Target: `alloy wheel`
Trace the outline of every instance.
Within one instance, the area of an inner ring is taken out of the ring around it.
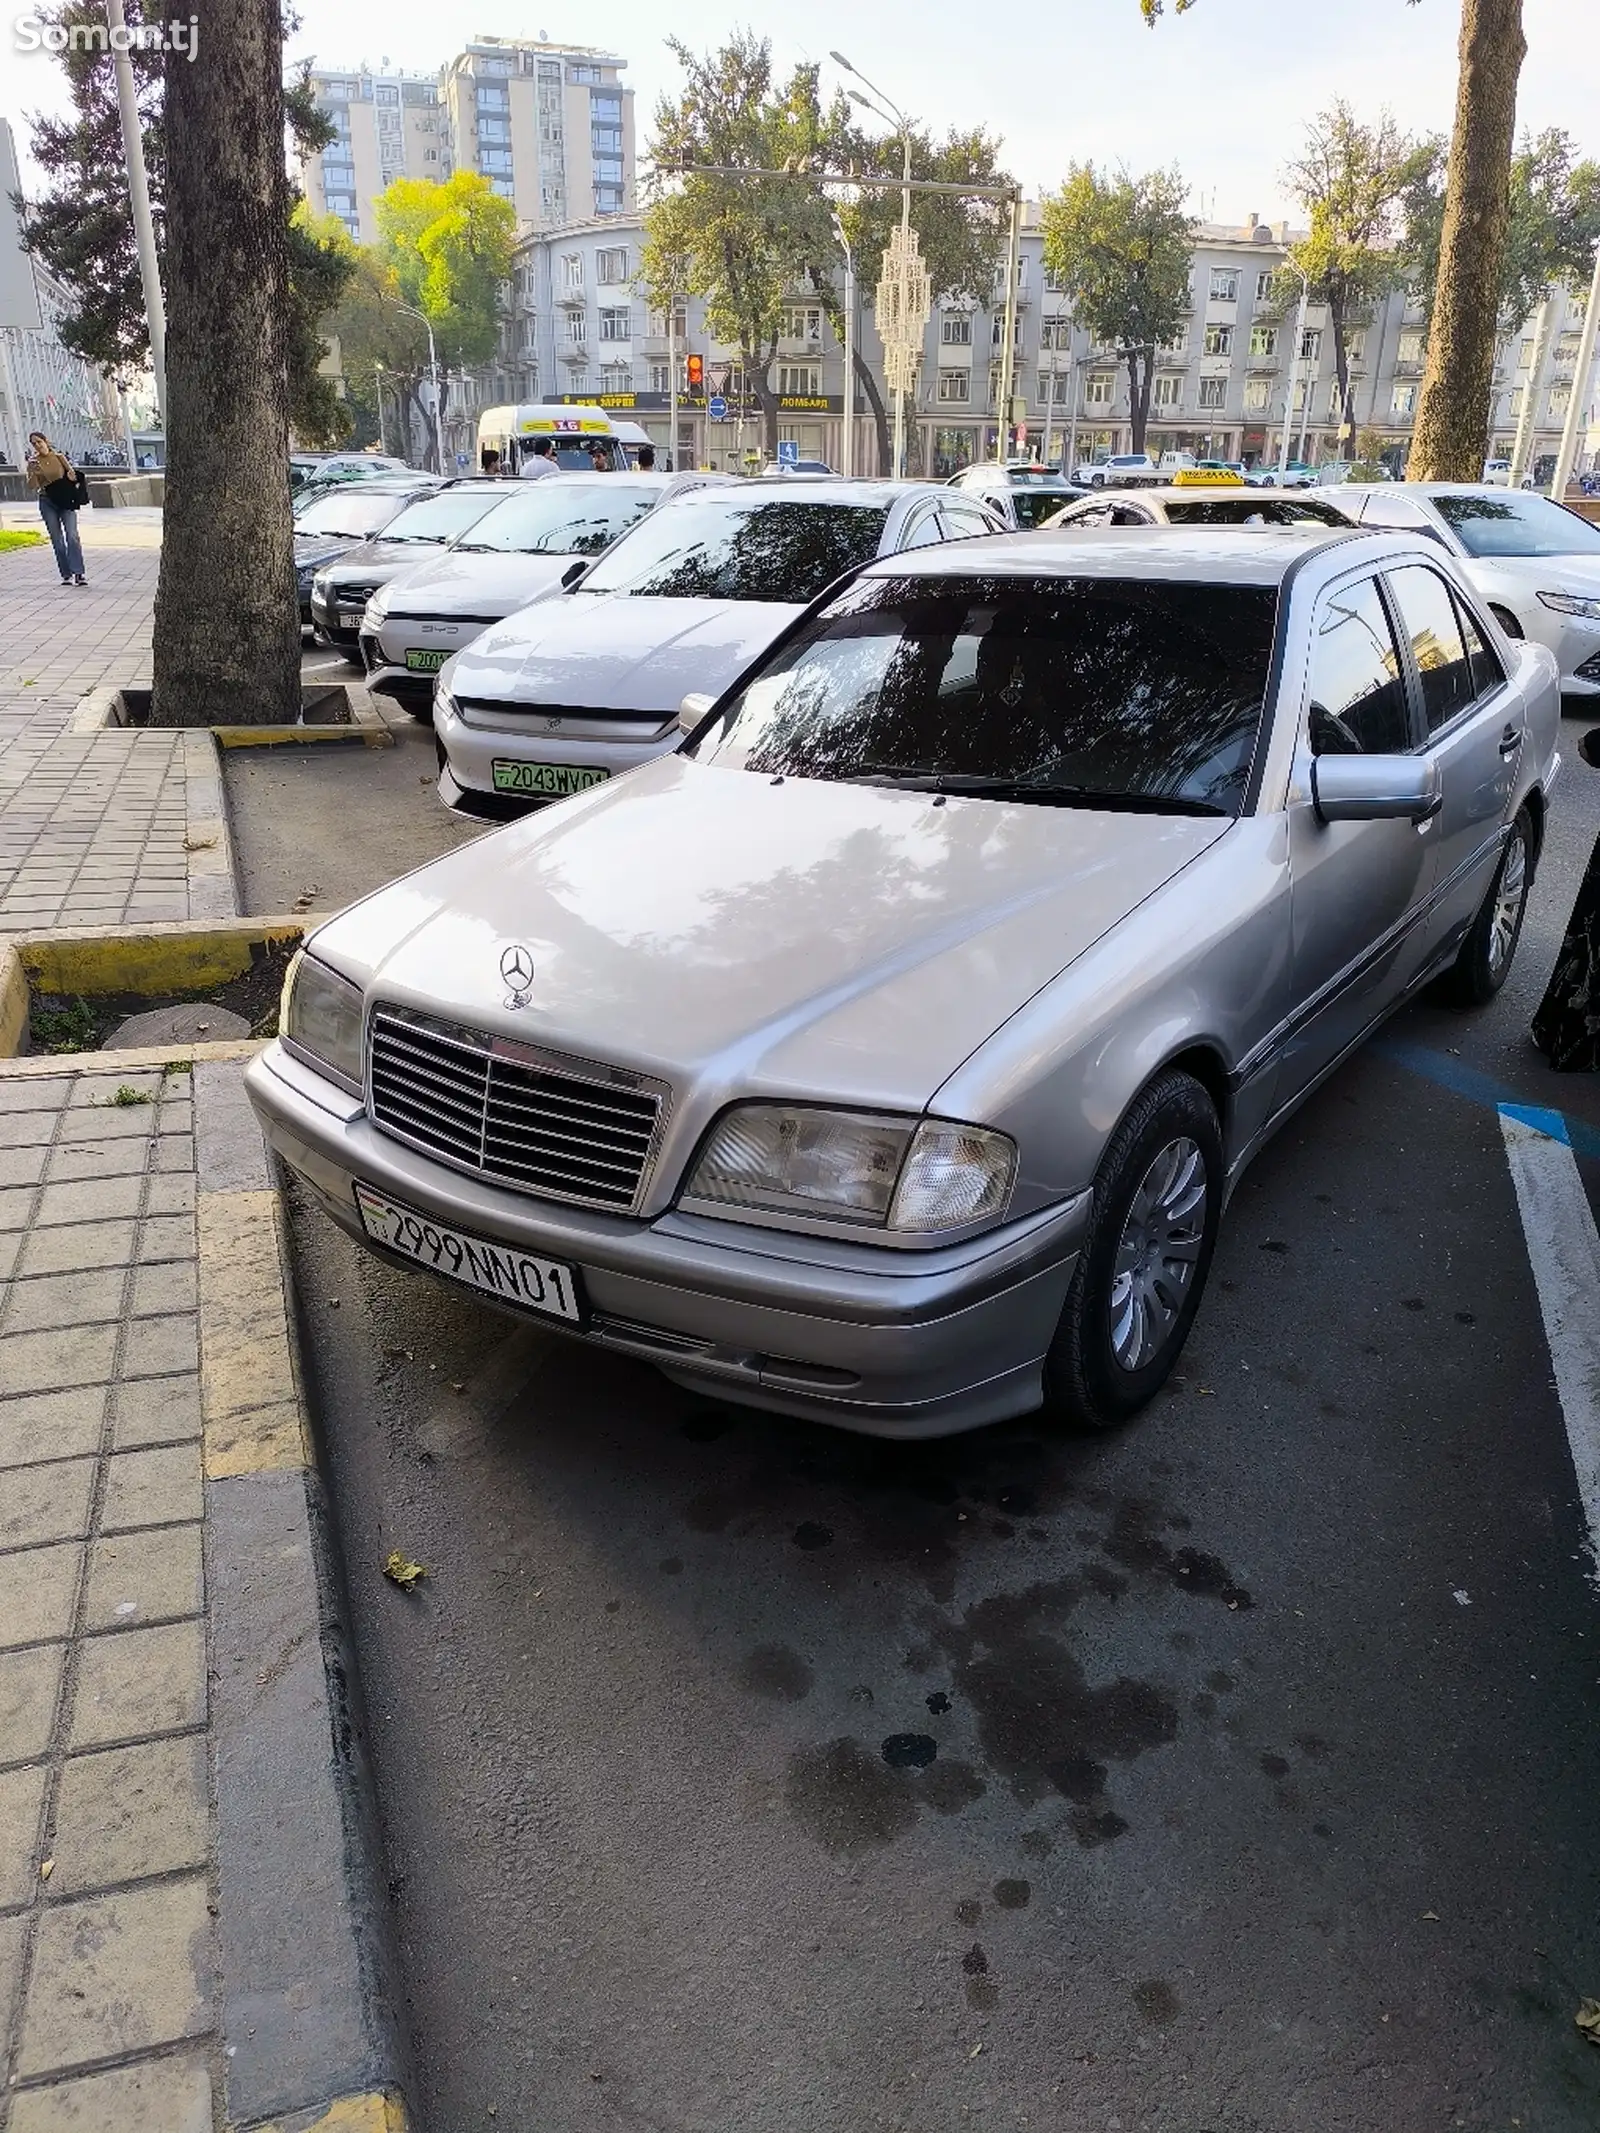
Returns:
[[[1194,1278],[1204,1239],[1209,1190],[1204,1156],[1195,1141],[1185,1136],[1171,1141],[1157,1152],[1133,1196],[1115,1252],[1110,1298],[1111,1351],[1120,1368],[1132,1372],[1146,1368],[1169,1338]]]
[[[1526,851],[1521,831],[1514,831],[1506,850],[1496,889],[1487,950],[1490,974],[1498,980],[1508,963],[1515,947],[1527,886]]]

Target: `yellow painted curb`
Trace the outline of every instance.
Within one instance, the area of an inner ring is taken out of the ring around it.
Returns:
[[[388,2091],[380,2093],[374,2092],[341,2099],[317,2112],[278,2119],[251,2129],[251,2133],[406,2133],[406,2115],[398,2093]]]
[[[359,746],[382,748],[395,746],[394,737],[386,725],[368,726],[351,722],[324,726],[215,726],[207,729],[223,750],[292,746]]]
[[[0,1060],[19,1054],[25,1040],[29,1022],[30,998],[27,976],[21,957],[10,940],[0,940]]]
[[[278,1194],[270,1190],[200,1194],[197,1198],[203,1468],[207,1479],[303,1468],[311,1463],[285,1285]]]
[[[203,988],[220,984],[249,970],[253,948],[301,938],[313,922],[308,915],[219,921],[202,919],[155,923],[108,932],[87,928],[64,928],[45,933],[16,935],[13,944],[33,987],[47,992],[69,994],[161,992]]]

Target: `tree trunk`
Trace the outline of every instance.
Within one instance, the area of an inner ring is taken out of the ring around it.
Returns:
[[[889,415],[874,373],[857,347],[851,351],[856,376],[861,385],[873,415],[878,445],[879,461],[878,474],[881,479],[890,471],[892,450]]]
[[[1130,410],[1131,450],[1136,454],[1145,452],[1149,405],[1153,378],[1153,351],[1130,348],[1124,352],[1130,381]]]
[[[1408,480],[1477,481],[1481,476],[1492,411],[1492,373],[1497,321],[1499,276],[1509,213],[1509,177],[1519,76],[1525,52],[1522,0],[1463,0],[1458,92],[1448,165],[1437,283],[1425,372],[1407,467]]]
[[[758,358],[746,365],[746,373],[761,410],[762,438],[766,464],[776,463],[778,451],[778,422],[779,418],[778,395],[770,383],[770,369],[776,344],[764,363]]]
[[[288,723],[300,715],[300,644],[288,486],[287,352],[289,200],[283,141],[281,0],[194,0],[198,29],[192,46],[166,55],[167,464],[164,533],[154,619],[154,716],[157,724]]]
[[[1336,376],[1339,398],[1338,435],[1336,441],[1338,457],[1350,463],[1355,460],[1354,427],[1349,421],[1349,374],[1343,292],[1338,287],[1329,290],[1330,325],[1333,334]]]

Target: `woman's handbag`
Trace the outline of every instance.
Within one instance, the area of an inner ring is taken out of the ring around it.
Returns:
[[[72,502],[68,508],[77,509],[87,508],[90,503],[90,493],[87,479],[80,469],[73,467],[71,471],[72,491]]]

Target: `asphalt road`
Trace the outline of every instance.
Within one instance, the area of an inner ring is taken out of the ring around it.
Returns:
[[[1600,1611],[1584,1573],[1575,1482],[1495,1105],[1507,1098],[1566,1110],[1591,1190],[1600,1182],[1600,1086],[1546,1072],[1524,1036],[1600,815],[1600,775],[1569,767],[1514,980],[1481,1016],[1413,1008],[1333,1080],[1257,1163],[1235,1201],[1180,1381],[1126,1433],[1083,1445],[1024,1422],[930,1447],[898,1448],[696,1401],[644,1369],[501,1319],[432,1284],[379,1267],[303,1208],[293,1223],[309,1364],[341,1533],[392,1879],[424,2133],[497,2123],[547,2133],[949,2133],[972,2126],[1072,2133],[1424,2133],[1433,2127],[1589,2133],[1600,2119],[1600,2053],[1573,2026],[1580,1997],[1599,1994]],[[352,779],[328,832],[381,864],[381,824]],[[428,1567],[410,1598],[380,1576],[396,1546]],[[240,834],[252,909],[262,841]]]

